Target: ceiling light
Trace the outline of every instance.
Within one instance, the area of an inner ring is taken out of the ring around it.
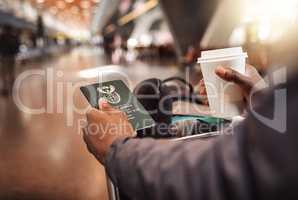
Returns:
[[[49,10],[50,13],[54,15],[56,15],[58,11],[56,7],[51,7]]]
[[[88,1],[82,1],[81,4],[80,4],[83,9],[88,9],[90,6],[90,2]]]
[[[245,0],[242,5],[243,7],[243,20],[242,18],[243,23],[253,23],[256,27],[258,36],[260,40],[268,42],[273,42],[277,40],[290,28],[296,24],[298,17],[297,10],[298,12],[298,4],[297,0],[282,0],[284,1],[276,0]]]
[[[98,3],[102,0],[93,0],[94,3]]]
[[[65,0],[65,2],[69,3],[73,3],[75,1],[73,0]]]
[[[65,1],[58,1],[57,4],[57,8],[62,9],[64,9],[66,6],[64,2]]]
[[[70,9],[73,14],[78,14],[79,12],[79,8],[76,6],[72,6],[71,9]]]
[[[87,10],[86,9],[83,13],[84,16],[89,16],[90,14],[91,13]]]
[[[37,0],[37,3],[41,4],[45,2],[45,0]]]

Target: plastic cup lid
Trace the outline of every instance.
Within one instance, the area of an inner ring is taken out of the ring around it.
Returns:
[[[197,63],[198,63],[215,62],[229,60],[240,58],[246,58],[248,57],[247,53],[240,53],[236,54],[225,55],[215,56],[209,56],[198,58]]]

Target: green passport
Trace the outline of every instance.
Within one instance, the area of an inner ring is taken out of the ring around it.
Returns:
[[[132,93],[123,81],[119,80],[115,80],[107,82],[97,83],[81,87],[80,89],[83,94],[87,99],[91,106],[98,109],[99,107],[98,100],[102,98],[106,100],[112,106],[126,113],[127,116],[135,131],[136,130],[140,130],[146,128],[151,127],[155,125],[154,121],[148,112],[144,108],[142,105]]]

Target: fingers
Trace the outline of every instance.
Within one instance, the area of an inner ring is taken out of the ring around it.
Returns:
[[[99,109],[103,111],[106,111],[112,108],[111,107],[110,105],[105,99],[101,98],[101,100],[100,98],[98,102],[99,106]]]
[[[93,121],[97,119],[100,119],[105,115],[104,112],[101,111],[93,108],[89,110],[88,110],[86,114],[88,122],[89,121]]]
[[[204,79],[200,80],[199,85],[199,92],[198,90],[199,95],[207,95],[207,93],[204,81],[202,80]]]
[[[215,73],[221,78],[226,81],[231,82],[235,82],[236,78],[237,80],[236,73],[233,72],[233,70],[225,67],[220,66],[216,68]]]
[[[216,68],[215,72],[218,76],[224,80],[229,82],[233,82],[237,84],[244,89],[248,89],[252,87],[251,82],[246,76],[230,68],[226,67],[225,67],[220,66]]]
[[[108,117],[106,113],[101,110],[95,109],[96,108],[92,108],[90,109],[86,112],[86,116],[88,124],[87,127],[88,127],[93,124],[98,124],[102,122],[102,121]]]
[[[123,112],[113,107],[104,99],[100,99],[99,102],[99,107],[101,110],[103,112],[110,115],[111,114],[120,115],[118,116],[122,118],[127,116],[126,115],[124,112]]]
[[[103,112],[107,114],[114,114],[119,112],[119,110],[111,106],[107,101],[107,100],[101,98],[100,100],[99,98],[99,109]]]
[[[88,110],[86,114],[88,123],[99,123],[104,120],[105,120],[110,117],[111,114],[119,115],[119,117],[125,117],[126,115],[126,114],[119,110],[115,108],[114,108],[108,103],[104,100],[100,100],[99,103],[100,110],[93,108],[89,110]]]
[[[107,117],[107,114],[116,113],[120,112],[119,111],[111,106],[106,100],[100,99],[99,102],[99,106],[100,110],[93,108],[89,109],[86,114],[87,118],[88,121],[96,119],[95,120],[103,119],[101,118]]]
[[[195,90],[196,90],[196,92],[200,95],[202,104],[204,105],[208,105],[207,92],[204,80],[202,78],[198,84]]]

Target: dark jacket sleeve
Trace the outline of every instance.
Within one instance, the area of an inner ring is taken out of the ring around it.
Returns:
[[[243,123],[234,128],[232,134],[225,134],[212,141],[168,142],[162,142],[150,139],[132,139],[118,140],[113,144],[106,160],[106,169],[113,182],[129,197],[133,199],[150,200],[181,200],[194,199],[211,200],[224,199],[228,200],[239,199],[297,199],[298,173],[298,158],[297,154],[298,150],[297,123],[297,98],[288,93],[287,116],[288,121],[283,122],[287,125],[286,132],[282,133],[251,114]],[[272,111],[274,107],[274,92],[269,96],[262,106],[255,111],[272,117]]]

